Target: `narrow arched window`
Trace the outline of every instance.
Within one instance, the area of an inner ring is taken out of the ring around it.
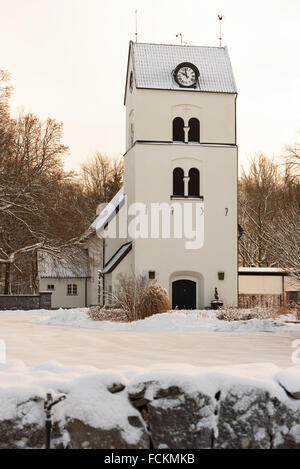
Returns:
[[[176,196],[184,196],[184,172],[182,168],[181,168],[178,167],[173,170],[173,195]]]
[[[184,121],[182,118],[178,117],[175,117],[173,121],[173,141],[177,141],[184,142]]]
[[[200,142],[200,124],[198,119],[196,118],[190,118],[189,121],[188,126],[189,124],[188,141],[191,142]]]
[[[190,196],[199,197],[200,195],[200,174],[198,169],[196,168],[191,168],[188,173],[189,177],[188,188],[188,195]]]

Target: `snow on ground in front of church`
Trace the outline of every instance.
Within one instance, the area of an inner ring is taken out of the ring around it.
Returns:
[[[87,309],[70,309],[68,310],[60,309],[55,311],[45,312],[47,317],[40,317],[36,320],[43,324],[54,325],[58,325],[114,331],[150,332],[157,331],[205,331],[228,332],[249,332],[253,331],[276,332],[300,332],[300,324],[285,322],[295,320],[293,315],[282,316],[276,319],[255,319],[235,321],[226,321],[218,319],[215,311],[200,310],[188,311],[173,311],[161,314],[154,315],[146,319],[132,322],[93,321],[87,317]]]
[[[271,362],[281,367],[292,366],[294,354],[299,361],[300,324],[284,323],[284,317],[277,320],[224,322],[217,319],[214,311],[174,312],[152,317],[135,323],[119,323],[95,322],[87,318],[87,309],[80,309],[48,311],[44,310],[26,311],[0,311],[0,354],[1,344],[5,344],[7,360],[21,360],[31,366],[51,360],[55,360],[66,365],[91,365],[105,369],[127,366],[137,366],[142,367],[165,363],[184,363],[197,366],[213,366],[260,362]]]

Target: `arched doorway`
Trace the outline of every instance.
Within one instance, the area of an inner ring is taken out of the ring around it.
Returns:
[[[172,282],[172,308],[185,309],[196,309],[196,283],[197,282],[185,279],[181,279]]]

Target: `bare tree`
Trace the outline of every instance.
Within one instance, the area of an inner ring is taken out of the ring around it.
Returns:
[[[85,195],[90,201],[93,201],[91,208],[94,216],[97,207],[100,203],[109,202],[122,186],[123,178],[123,162],[109,157],[98,152],[94,156],[81,166],[81,172],[82,174],[81,179]]]
[[[275,217],[277,208],[279,174],[277,165],[263,154],[257,154],[251,161],[250,167],[248,172],[243,171],[242,175],[239,182],[239,224],[243,233],[239,240],[239,252],[244,266],[271,266],[276,264],[276,259],[265,240],[265,234],[268,228],[269,222]]]
[[[42,190],[45,191],[49,185],[53,183],[53,178],[59,179],[63,176],[62,165],[62,156],[67,152],[67,147],[61,144],[62,132],[62,124],[50,118],[43,124],[35,115],[29,114],[8,121],[6,127],[6,131],[10,136],[9,146],[6,152],[1,153],[0,168],[0,211],[10,210],[12,214],[19,211],[20,208],[26,209],[30,209],[34,195]]]
[[[104,157],[99,153],[83,167],[82,175],[77,176],[64,170],[63,161],[68,149],[61,143],[63,126],[52,118],[43,123],[33,114],[20,115],[16,120],[9,117],[9,99],[11,91],[8,72],[0,71],[0,289],[6,293],[22,288],[22,292],[36,290],[37,258],[37,250],[45,250],[59,257],[65,248],[74,245],[93,220],[98,204],[109,200],[119,189],[122,183],[123,168],[121,162]]]
[[[287,271],[294,277],[299,279],[300,261],[300,186],[295,169],[298,163],[298,150],[294,147],[288,147],[295,149],[284,157],[284,173],[281,169],[280,160],[277,165],[273,160],[269,160],[263,155],[258,155],[252,160],[248,174],[244,171],[239,182],[239,224],[241,228],[241,235],[239,239],[239,250],[243,265],[248,266],[276,266],[281,267]]]
[[[39,249],[55,249],[62,242],[58,242],[49,230],[49,209],[48,200],[52,190],[68,176],[62,169],[62,157],[68,149],[61,144],[62,132],[62,125],[50,118],[43,124],[34,114],[22,115],[16,119],[9,119],[4,122],[5,128],[2,132],[10,135],[9,144],[5,151],[1,151],[0,170],[0,264],[5,265],[4,282],[4,292],[8,294],[11,290],[11,278],[12,268],[20,258]]]
[[[272,221],[269,225],[266,235],[266,242],[273,251],[279,266],[289,273],[294,278],[300,280],[300,199],[298,203],[290,207],[280,208],[276,218],[276,222]]]
[[[300,142],[299,141],[285,147],[285,152],[283,153],[282,158],[284,160],[284,164],[288,171],[291,178],[296,180],[299,181],[300,173]]]

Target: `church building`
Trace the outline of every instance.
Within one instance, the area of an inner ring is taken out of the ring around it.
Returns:
[[[238,152],[236,140],[236,104],[237,92],[227,47],[209,47],[136,43],[130,42],[129,49],[124,101],[126,109],[126,151],[124,157],[124,186],[109,204],[100,211],[91,228],[103,242],[103,264],[100,270],[96,262],[96,271],[91,275],[102,277],[102,289],[99,302],[104,302],[104,291],[113,292],[116,287],[119,274],[143,274],[148,276],[168,291],[172,306],[181,309],[201,309],[210,305],[217,290],[220,299],[225,305],[236,306],[238,285],[237,226],[237,184]],[[194,243],[189,233],[185,236],[177,234],[181,231],[186,233],[186,226],[180,228],[179,223],[184,224],[190,215],[194,220]],[[159,220],[162,226],[158,230],[156,225]],[[134,216],[138,211],[139,215],[138,223]],[[162,234],[163,224],[166,232]],[[171,222],[172,228],[168,231]]]

